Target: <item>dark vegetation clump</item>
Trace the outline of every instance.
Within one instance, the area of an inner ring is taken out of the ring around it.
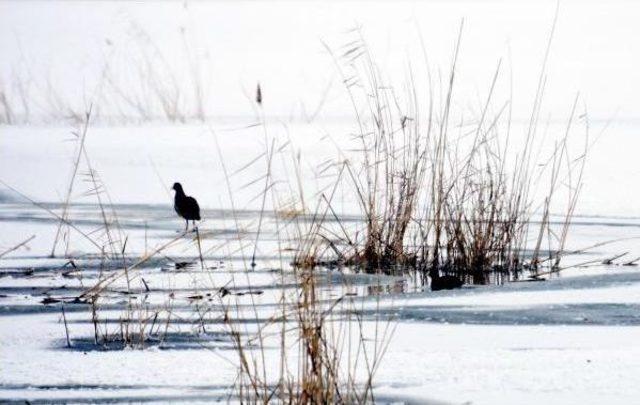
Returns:
[[[402,98],[383,78],[362,38],[352,42],[335,61],[353,105],[356,122],[355,140],[359,152],[355,158],[344,159],[338,164],[341,187],[352,190],[363,220],[355,229],[350,229],[336,216],[315,216],[309,240],[293,261],[296,266],[352,266],[369,273],[392,273],[411,270],[430,277],[433,289],[455,288],[464,283],[484,284],[492,280],[514,280],[524,273],[534,277],[543,267],[551,271],[558,269],[579,193],[588,144],[588,135],[577,156],[571,156],[569,145],[578,99],[574,102],[565,131],[554,141],[546,134],[539,136],[538,125],[544,90],[544,64],[530,119],[519,136],[520,144],[510,141],[514,136],[510,100],[498,103],[495,94],[501,78],[501,62],[497,66],[483,103],[476,111],[454,113],[454,97],[460,37],[454,48],[452,63],[445,86],[436,88],[428,71],[426,96],[421,93],[412,70]],[[550,219],[552,207],[563,207],[555,226]],[[334,212],[329,198],[325,199],[329,212]],[[582,117],[588,134],[586,113]]]

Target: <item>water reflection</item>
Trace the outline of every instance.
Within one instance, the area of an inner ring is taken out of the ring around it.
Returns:
[[[431,279],[425,272],[410,270],[403,273],[396,271],[391,280],[373,280],[365,286],[363,293],[367,296],[375,296],[395,294],[406,294],[419,293],[430,290],[431,286]],[[500,285],[511,282],[533,282],[560,277],[560,272],[546,272],[542,274],[528,270],[521,270],[516,273],[509,274],[509,273],[497,271],[489,271],[478,274],[468,274],[460,275],[453,273],[445,273],[448,275],[459,277],[464,281],[464,285],[473,286]]]
[[[392,294],[401,294],[409,292],[409,288],[408,280],[403,278],[394,282],[390,284],[386,284],[368,285],[366,289],[366,295],[371,296],[376,296]]]

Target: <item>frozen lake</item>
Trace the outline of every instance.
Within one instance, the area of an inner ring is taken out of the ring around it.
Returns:
[[[125,308],[132,300],[150,314],[171,308],[171,327],[147,342],[145,350],[122,350],[119,345],[94,345],[91,307],[86,304],[65,304],[71,348],[67,348],[60,301],[71,301],[106,276],[123,273],[120,259],[106,266],[98,247],[73,229],[57,249],[58,259],[48,259],[59,220],[48,211],[63,212],[58,195],[64,195],[74,151],[68,128],[4,128],[2,139],[2,180],[43,204],[39,208],[6,189],[0,203],[0,222],[3,248],[9,248],[35,234],[27,249],[20,249],[0,259],[0,328],[2,376],[0,398],[48,402],[103,401],[227,401],[236,377],[235,356],[220,313],[225,302],[247,309],[257,305],[259,322],[251,312],[238,315],[248,331],[277,312],[280,293],[296,295],[296,280],[290,269],[279,273],[292,259],[287,240],[279,249],[272,233],[276,226],[274,215],[266,215],[255,259],[258,267],[246,277],[251,246],[242,251],[234,241],[239,218],[243,241],[252,241],[260,214],[253,202],[232,212],[222,184],[224,180],[209,128],[147,126],[119,128],[92,128],[86,144],[93,164],[109,192],[119,224],[118,232],[127,237],[127,263],[134,263],[156,248],[175,240],[169,248],[139,265],[131,276],[131,295],[121,277],[102,294],[100,317],[106,331],[116,332]],[[563,266],[572,267],[541,282],[521,282],[498,286],[470,286],[454,292],[429,292],[411,276],[373,276],[324,270],[318,278],[319,287],[330,300],[346,294],[362,312],[364,330],[373,335],[380,319],[391,320],[395,333],[376,378],[375,391],[378,401],[473,403],[571,403],[632,402],[639,394],[636,381],[640,371],[639,317],[640,277],[637,267],[620,265],[639,256],[640,218],[632,216],[576,215],[566,250],[580,250],[602,242],[615,241],[563,259]],[[166,189],[177,179],[205,206],[201,226],[203,263],[193,236],[179,236],[184,223],[174,215]],[[73,224],[86,234],[104,241],[102,213],[87,185],[79,180],[68,215]],[[260,149],[234,135],[226,138],[222,130],[224,156],[231,168],[244,166]],[[256,190],[244,185],[263,170],[258,166],[234,185],[236,203],[250,200]],[[311,141],[305,148],[311,162],[322,160],[332,152]],[[623,253],[628,253],[608,266],[601,262]],[[203,321],[194,310],[200,306],[208,308]],[[267,351],[267,361],[278,362],[275,352]],[[229,294],[220,299],[220,287],[228,288]],[[165,318],[152,321],[159,330]],[[600,195],[584,200],[596,204]],[[346,213],[352,205],[346,201],[343,207]]]
[[[302,296],[299,276],[290,266],[302,235],[282,230],[299,216],[286,196],[313,204],[335,184],[327,169],[337,159],[358,159],[357,125],[336,64],[327,49],[347,58],[358,26],[385,80],[405,95],[407,77],[416,74],[414,85],[442,100],[461,19],[464,23],[450,131],[463,140],[482,114],[487,92],[495,96],[488,115],[509,111],[510,121],[496,124],[496,131],[511,130],[510,149],[523,145],[556,6],[556,1],[460,1],[396,2],[241,2],[221,1],[164,2],[0,1],[0,252],[0,402],[233,402],[239,364],[230,327],[244,337],[264,331],[263,352],[250,348],[269,368],[264,379],[275,382],[283,353],[295,361],[300,356],[295,327],[280,331],[279,312]],[[567,404],[634,403],[640,395],[640,272],[636,264],[640,254],[639,132],[640,50],[632,41],[640,36],[640,6],[633,1],[561,1],[546,71],[535,156],[546,162],[565,130],[574,99],[578,100],[566,160],[580,159],[587,129],[590,147],[577,206],[560,271],[503,285],[467,285],[456,291],[430,291],[417,274],[365,274],[350,268],[321,270],[315,275],[320,302],[337,310],[328,317],[333,333],[359,326],[363,347],[386,348],[373,383],[375,400],[382,403]],[[184,222],[174,214],[171,185],[178,180],[200,203],[203,219],[196,233],[182,233]],[[336,188],[331,220],[350,231],[363,226],[353,191],[346,182]],[[542,246],[561,232],[565,200],[551,200],[551,224]],[[124,347],[117,334],[143,327],[150,339],[134,347]],[[83,117],[90,105],[94,109],[77,172],[75,168]],[[273,201],[261,198],[266,176],[275,179]],[[99,305],[82,299],[95,286],[102,286]],[[76,176],[67,213],[64,206],[73,172]],[[268,176],[266,159],[269,148],[277,149]],[[532,179],[532,196],[547,190]],[[257,82],[265,102],[254,103]],[[491,86],[499,59],[501,73]],[[311,219],[301,215],[302,230]],[[560,190],[573,179],[561,178]],[[59,228],[61,214],[69,223]]]

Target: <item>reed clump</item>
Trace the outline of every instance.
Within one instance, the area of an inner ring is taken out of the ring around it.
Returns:
[[[402,98],[382,75],[361,35],[337,56],[332,52],[353,107],[357,132],[353,137],[359,150],[346,160],[343,180],[357,202],[362,220],[359,227],[344,237],[344,226],[323,222],[312,229],[315,248],[300,256],[295,264],[305,267],[320,263],[336,263],[360,268],[369,273],[391,273],[401,269],[417,270],[436,279],[442,274],[453,275],[472,283],[484,283],[495,274],[501,279],[514,279],[524,272],[534,275],[541,267],[558,268],[569,232],[571,221],[578,199],[589,143],[587,114],[581,114],[580,118],[585,124],[584,146],[574,153],[569,139],[574,130],[578,97],[574,102],[566,126],[553,141],[540,135],[538,128],[544,90],[544,63],[530,119],[520,133],[514,134],[510,99],[498,103],[495,95],[501,74],[501,61],[497,65],[483,104],[475,111],[468,112],[455,110],[454,89],[459,68],[457,63],[461,34],[455,45],[446,87],[434,90],[429,70],[427,95],[420,91],[411,71]],[[550,222],[553,207],[562,207],[558,230]]]
[[[224,318],[239,359],[239,368],[235,386],[235,395],[242,403],[285,403],[306,404],[329,403],[374,403],[373,381],[392,335],[392,320],[375,319],[371,324],[375,332],[366,329],[355,299],[343,293],[337,298],[330,298],[318,282],[318,267],[295,271],[296,287],[291,299],[281,296],[281,309],[263,322],[257,322],[257,330],[248,333],[236,320],[241,316],[237,305],[226,306]],[[254,311],[256,306],[248,310]]]

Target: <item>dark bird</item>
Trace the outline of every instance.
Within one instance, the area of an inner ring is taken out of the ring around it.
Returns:
[[[192,197],[185,195],[181,184],[176,182],[171,189],[175,190],[174,207],[176,213],[186,221],[185,232],[188,228],[189,219],[193,221],[193,225],[195,228],[195,221],[201,219],[199,206],[196,200]]]
[[[461,288],[464,282],[457,277],[449,275],[440,276],[438,271],[431,271],[429,275],[430,275],[431,279],[431,291],[448,290]]]
[[[219,293],[221,298],[226,297],[224,296],[228,295],[232,293],[224,286],[219,289]]]

